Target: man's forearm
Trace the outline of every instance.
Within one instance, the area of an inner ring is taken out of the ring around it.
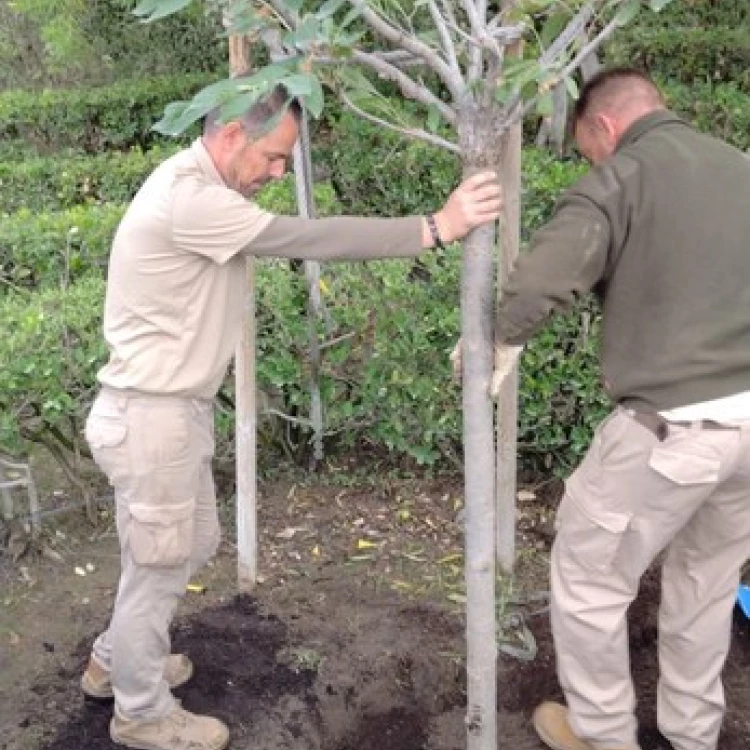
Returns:
[[[609,243],[609,230],[604,215],[585,204],[566,206],[543,228],[535,234],[530,251],[521,256],[505,287],[497,319],[497,337],[500,342],[512,345],[523,345],[545,322],[555,310],[566,308],[578,298],[589,291],[602,277],[606,266]]]
[[[315,260],[360,260],[384,258],[412,257],[420,254],[425,246],[425,223],[421,216],[394,219],[342,217],[319,219],[307,219],[292,217],[277,217],[246,247],[246,252],[259,257],[282,257]]]

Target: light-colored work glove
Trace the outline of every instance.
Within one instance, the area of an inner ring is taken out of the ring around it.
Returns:
[[[524,346],[496,345],[494,351],[494,368],[490,388],[490,395],[493,400],[497,400],[503,383],[519,360],[520,355]],[[462,379],[462,343],[460,337],[450,355],[454,379],[460,383]]]

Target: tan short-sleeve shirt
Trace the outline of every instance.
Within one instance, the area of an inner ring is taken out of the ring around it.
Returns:
[[[116,233],[110,258],[103,331],[110,350],[110,361],[97,375],[102,385],[152,394],[213,398],[218,390],[241,334],[245,283],[245,253],[268,257],[289,257],[323,260],[357,260],[414,256],[422,252],[422,220],[419,216],[393,219],[342,217],[314,220],[274,216],[225,185],[201,139],[159,166],[143,185],[126,213]]]
[[[275,217],[226,186],[223,182],[201,140],[169,159],[152,173],[133,200],[116,233],[110,258],[103,331],[111,352],[109,363],[98,373],[101,384],[150,393],[212,398],[219,388],[241,333],[245,279],[243,250]]]

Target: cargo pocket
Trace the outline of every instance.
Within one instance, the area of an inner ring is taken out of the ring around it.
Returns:
[[[573,559],[585,569],[608,573],[614,563],[624,535],[631,521],[631,515],[626,513],[611,511],[599,507],[596,503],[578,499],[566,493],[559,508],[555,524],[558,534],[557,543],[564,545],[564,556]]]
[[[154,507],[140,503],[131,503],[128,507],[130,517],[129,521],[128,540],[132,556],[136,563],[145,566],[175,566],[184,564],[189,560],[193,541],[195,502],[191,501],[175,505]]]
[[[87,419],[84,432],[86,440],[90,446],[92,455],[96,463],[107,476],[111,484],[115,485],[119,477],[127,472],[127,460],[120,449],[126,439],[128,432],[127,424],[121,416],[107,415],[92,413]]]
[[[85,437],[92,450],[117,447],[123,443],[127,434],[127,426],[121,417],[109,416],[92,414],[86,422],[85,429]]]
[[[721,465],[719,459],[708,455],[696,454],[694,450],[678,450],[674,444],[658,444],[652,452],[649,461],[649,467],[674,484],[682,486],[718,483]]]

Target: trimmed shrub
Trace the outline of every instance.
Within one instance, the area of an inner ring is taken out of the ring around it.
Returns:
[[[9,214],[24,208],[35,212],[54,211],[71,208],[80,204],[103,203],[126,203],[131,199],[147,176],[155,167],[179,148],[176,143],[163,147],[155,146],[145,152],[139,149],[125,152],[112,152],[93,155],[79,155],[48,157],[31,157],[19,162],[0,161],[0,212]]]
[[[38,293],[11,293],[0,299],[0,311],[5,327],[5,334],[0,341],[0,437],[0,447],[18,453],[26,440],[44,443],[69,450],[83,448],[82,422],[91,404],[96,385],[94,375],[106,356],[106,348],[101,333],[101,310],[105,284],[99,275],[89,275],[66,290],[48,289]]]
[[[721,84],[697,83],[689,86],[685,85],[667,84],[662,87],[670,107],[691,122],[697,129],[723,139],[743,151],[750,150],[750,94],[744,92],[736,85],[732,83]]]
[[[673,26],[643,29],[635,28],[628,33],[616,35],[607,48],[609,61],[620,64],[633,64],[647,69],[670,81],[686,83],[716,82],[733,83],[745,91],[750,91],[750,23],[742,27],[723,28],[719,27],[677,27]]]
[[[106,86],[76,89],[48,89],[38,92],[15,90],[0,92],[0,140],[19,139],[26,141],[41,153],[51,153],[64,147],[91,153],[98,153],[105,150],[123,150],[135,147],[146,148],[165,139],[150,129],[161,116],[165,106],[173,100],[190,98],[211,80],[206,74],[194,74],[150,79],[126,80]],[[184,142],[196,134],[194,130],[184,136]]]
[[[439,208],[461,178],[460,164],[455,155],[419,141],[410,141],[395,133],[381,129],[346,111],[334,111],[319,127],[317,137],[313,139],[314,160],[326,174],[335,188],[344,212],[355,215],[394,216],[422,213]],[[547,150],[527,149],[523,153],[522,176],[523,231],[525,237],[545,219],[549,217],[559,194],[585,170],[585,165],[577,161],[561,161]]]
[[[122,204],[76,206],[65,211],[38,213],[26,208],[0,220],[0,296],[3,288],[30,289],[70,282],[96,268],[105,269],[113,236],[127,207]],[[293,179],[287,179],[269,184],[258,197],[259,204],[268,210],[281,214],[292,214],[297,211]],[[324,184],[315,186],[315,195],[318,211],[323,215],[336,212],[336,201],[331,187]]]

